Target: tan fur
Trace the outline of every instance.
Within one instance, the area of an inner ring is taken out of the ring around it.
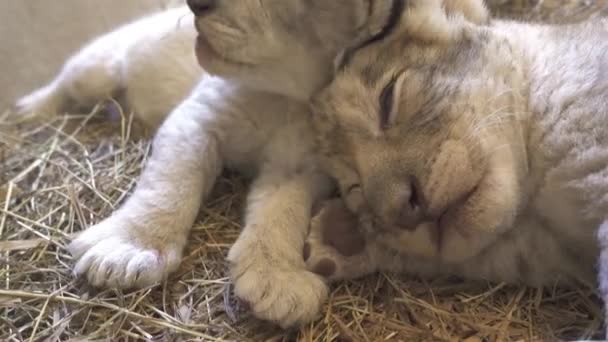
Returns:
[[[203,62],[207,71],[229,79],[233,78],[254,88],[284,94],[296,99],[308,100],[309,96],[330,80],[333,75],[332,64],[339,52],[348,47],[357,45],[380,31],[390,15],[393,1],[383,0],[374,1],[364,0],[282,0],[240,1],[237,6],[233,1],[221,0],[215,2],[214,10],[196,21],[196,25],[211,49],[212,60]],[[481,0],[447,0],[442,2],[451,14],[468,18],[479,23],[487,21],[488,15],[485,6],[480,6]]]
[[[356,276],[378,270],[406,271],[426,275],[448,274],[499,281],[546,285],[558,280],[592,282],[599,253],[597,232],[608,211],[608,153],[608,134],[605,128],[608,122],[608,20],[598,20],[577,25],[554,27],[511,22],[493,21],[487,26],[447,16],[439,1],[411,1],[400,32],[383,42],[359,51],[333,83],[314,100],[314,115],[327,169],[340,183],[349,208],[357,213],[367,238],[367,251],[351,258],[337,255],[336,250],[314,237],[317,230],[328,228],[316,223],[311,234],[309,266],[312,270],[320,255],[335,261],[338,278]],[[384,129],[380,124],[382,91],[393,77],[397,77],[390,125]],[[600,282],[605,293],[608,267],[603,263]],[[402,224],[404,213],[408,213],[410,226]]]
[[[375,1],[371,13],[365,0],[238,0],[217,1],[213,11],[195,21],[200,34],[197,54],[205,70],[222,78],[202,74],[194,57],[194,31],[192,16],[183,8],[159,14],[131,24],[93,42],[70,60],[52,83],[17,103],[22,112],[37,111],[44,115],[59,110],[70,100],[92,103],[120,89],[125,90],[127,102],[153,129],[168,116],[155,137],[152,154],[133,194],[111,217],[88,229],[71,243],[70,249],[76,261],[75,273],[86,275],[92,285],[110,287],[141,287],[156,283],[178,267],[188,234],[200,206],[224,166],[255,176],[248,200],[244,229],[228,256],[236,294],[250,304],[256,316],[287,326],[312,320],[328,293],[322,278],[306,269],[302,254],[313,202],[325,198],[332,188],[327,177],[318,169],[307,107],[301,102],[331,79],[334,60],[342,49],[359,44],[379,31],[388,17],[390,1]],[[187,95],[201,77],[200,83]]]

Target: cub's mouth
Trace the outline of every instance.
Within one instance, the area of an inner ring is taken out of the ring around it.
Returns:
[[[465,227],[461,226],[467,219],[459,217],[460,211],[471,203],[476,192],[479,191],[479,184],[477,186],[443,210],[441,214],[432,221],[435,230],[432,234],[436,245],[437,250],[440,254],[445,243],[444,238],[449,229],[458,234],[463,235],[463,237],[469,237]]]
[[[444,254],[450,239],[458,238],[469,239],[474,238],[473,233],[470,229],[475,223],[470,216],[470,208],[477,207],[476,203],[480,194],[486,190],[483,185],[484,175],[480,181],[471,189],[452,201],[446,206],[435,212],[425,212],[419,220],[409,225],[388,224],[382,219],[371,212],[367,207],[358,214],[360,219],[367,218],[366,222],[371,222],[371,228],[374,233],[392,241],[401,251],[406,250],[414,255],[421,257],[436,258]]]

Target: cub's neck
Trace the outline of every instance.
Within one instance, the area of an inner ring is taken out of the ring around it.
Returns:
[[[599,19],[579,24],[560,26],[543,26],[502,22],[496,23],[494,30],[502,34],[515,49],[525,74],[521,89],[524,94],[526,112],[522,117],[526,137],[525,141],[527,153],[528,173],[525,186],[529,191],[530,209],[544,219],[551,227],[566,230],[584,230],[592,233],[605,218],[608,208],[608,19]]]

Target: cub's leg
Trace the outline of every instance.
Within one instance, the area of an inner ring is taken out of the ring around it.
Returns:
[[[304,248],[304,256],[308,269],[322,276],[329,281],[334,281],[357,278],[378,271],[378,264],[373,256],[375,246],[367,242],[361,232],[357,229],[358,223],[357,217],[348,210],[342,199],[335,199],[324,203],[319,212],[312,220],[310,232]]]
[[[203,198],[208,194],[221,170],[222,165],[215,136],[206,132],[206,117],[213,117],[209,110],[194,100],[187,100],[173,112],[159,130],[153,144],[153,151],[134,192],[124,205],[109,218],[85,231],[70,244],[69,249],[76,260],[75,273],[87,276],[90,283],[96,286],[128,288],[147,286],[158,282],[178,267],[189,232],[197,214]]]
[[[184,6],[145,17],[123,26],[94,40],[72,56],[64,65],[59,73],[49,84],[18,100],[15,106],[17,111],[25,117],[42,117],[60,112],[71,105],[91,106],[120,92],[127,106],[138,115],[138,119],[149,128],[156,130],[168,113],[184,100],[202,74],[192,51],[196,34],[193,24],[192,13]]]
[[[600,249],[600,255],[598,263],[598,280],[600,293],[602,297],[604,304],[604,328],[606,332],[606,337],[608,340],[608,314],[607,310],[608,306],[608,223],[604,222],[600,227],[598,231],[598,237]]]
[[[230,251],[228,257],[236,296],[250,304],[253,313],[259,318],[275,322],[284,327],[311,321],[318,313],[327,296],[327,287],[321,277],[307,270],[303,259],[302,252],[309,225],[312,203],[318,199],[326,196],[330,185],[329,179],[319,173],[306,171],[291,173],[271,167],[261,170],[260,177],[254,181],[248,200],[245,228]]]
[[[15,106],[17,111],[23,115],[42,116],[54,114],[64,110],[66,106],[72,102],[82,105],[89,105],[110,96],[122,86],[122,68],[123,60],[128,56],[124,55],[125,45],[124,40],[130,37],[119,37],[115,34],[109,34],[94,41],[71,57],[64,65],[59,73],[49,84],[18,100]]]

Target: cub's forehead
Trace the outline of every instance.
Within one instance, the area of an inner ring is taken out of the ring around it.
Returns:
[[[455,74],[464,73],[480,62],[479,58],[487,39],[483,30],[466,38],[459,38],[448,42],[436,43],[413,39],[404,34],[396,33],[379,42],[364,47],[350,53],[338,66],[336,76],[339,77],[344,74],[355,75],[364,83],[368,85],[374,85],[386,78],[386,74],[390,74],[398,70],[434,70],[438,74]]]
[[[410,44],[405,48],[402,42],[392,42],[358,51],[336,76],[331,84],[316,100],[314,108],[323,111],[320,115],[330,118],[339,126],[357,127],[362,126],[358,121],[365,120],[376,124],[379,114],[383,110],[389,110],[393,99],[398,96],[399,102],[408,104],[400,107],[400,114],[396,121],[406,122],[411,126],[422,125],[433,120],[445,111],[443,105],[456,96],[460,81],[453,76],[453,66],[441,62],[445,54],[434,50]],[[389,87],[398,81],[401,86],[397,88]],[[391,89],[397,89],[398,93],[390,93]],[[420,115],[413,115],[413,113],[423,113]]]
[[[479,49],[473,49],[471,43],[467,41],[450,45],[433,45],[416,42],[403,38],[397,38],[358,50],[337,71],[334,84],[349,82],[357,82],[369,89],[383,89],[388,82],[399,74],[406,74],[406,79],[413,78],[418,82],[432,83],[443,78],[465,78],[469,70],[475,66],[478,59]],[[406,86],[411,83],[405,82]]]
[[[384,39],[348,52],[347,56],[338,64],[337,70],[337,74],[346,73],[350,73],[359,75],[365,78],[372,83],[383,77],[383,75],[392,69],[401,65],[401,68],[411,62],[410,56],[413,52],[418,53],[415,44],[411,44],[407,38],[399,35],[394,35]]]
[[[380,87],[384,87],[385,83],[397,73],[404,70],[407,61],[401,53],[401,49],[399,44],[380,44],[364,48],[353,53],[346,62],[339,66],[335,79],[334,85],[346,82],[357,82],[369,89],[374,89]]]

